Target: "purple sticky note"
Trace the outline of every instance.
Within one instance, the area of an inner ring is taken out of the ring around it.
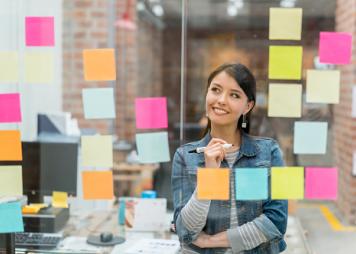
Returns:
[[[329,168],[309,167],[305,167],[305,198],[308,199],[336,200],[337,196],[338,186],[338,181],[337,168]]]
[[[135,102],[136,116],[136,128],[141,129],[168,128],[167,113],[167,101],[165,97],[153,97],[151,98],[136,98]]]
[[[319,49],[319,57],[321,63],[336,64],[351,64],[352,42],[352,36],[350,33],[338,32],[320,32]]]
[[[19,93],[14,93],[12,94],[0,94],[0,123],[10,123],[21,122],[21,116],[20,101],[20,97]]]
[[[54,46],[54,17],[26,17],[25,19],[26,33],[26,46]]]

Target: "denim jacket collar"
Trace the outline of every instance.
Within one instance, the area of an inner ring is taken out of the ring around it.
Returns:
[[[248,157],[252,157],[256,155],[259,151],[259,149],[256,143],[251,136],[242,131],[241,146],[239,151],[241,155]],[[207,146],[211,139],[212,138],[209,131],[202,139],[198,141],[197,146],[198,147],[200,147]],[[205,161],[203,152],[202,154],[201,152],[199,155],[199,161],[203,162]]]

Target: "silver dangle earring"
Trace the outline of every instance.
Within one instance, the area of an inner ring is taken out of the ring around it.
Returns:
[[[246,115],[243,115],[242,123],[241,127],[244,128],[248,127],[247,126]]]

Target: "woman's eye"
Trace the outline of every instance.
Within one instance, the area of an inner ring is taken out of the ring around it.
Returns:
[[[231,94],[231,96],[235,98],[240,98],[240,96],[236,93]]]
[[[220,91],[219,90],[217,87],[213,87],[212,86],[211,91],[216,92]]]

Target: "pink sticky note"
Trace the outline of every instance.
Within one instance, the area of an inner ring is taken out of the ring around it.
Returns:
[[[308,199],[317,199],[336,200],[337,196],[338,186],[338,181],[337,168],[329,168],[309,167],[305,167],[305,198]]]
[[[352,36],[350,33],[338,32],[320,32],[319,49],[319,57],[321,63],[336,64],[351,64],[352,42]]]
[[[54,46],[54,17],[26,17],[25,19],[26,33],[26,46]]]
[[[135,102],[136,116],[136,128],[141,129],[166,128],[168,127],[167,114],[167,101],[165,97],[156,97],[152,98],[136,98]]]
[[[19,93],[14,93],[12,94],[0,94],[0,123],[10,123],[21,122],[21,116],[20,101],[20,97]]]

